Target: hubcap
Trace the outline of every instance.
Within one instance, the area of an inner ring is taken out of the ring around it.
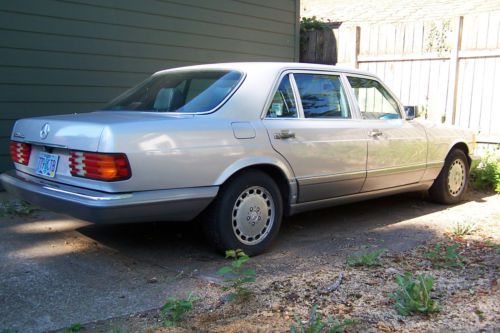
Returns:
[[[464,188],[465,184],[465,174],[466,176],[465,166],[462,160],[457,159],[453,161],[450,167],[448,177],[448,187],[449,193],[453,196],[458,196]]]
[[[275,215],[275,207],[273,199],[269,192],[263,187],[255,186],[247,189],[240,194],[234,205],[232,213],[232,224],[233,232],[240,242],[247,245],[256,245],[266,238],[273,226]]]

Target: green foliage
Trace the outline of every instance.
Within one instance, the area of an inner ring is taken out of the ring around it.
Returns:
[[[444,247],[439,244],[436,244],[433,249],[426,253],[425,257],[432,262],[433,267],[440,268],[445,267],[463,267],[465,262],[463,257],[457,252],[458,247],[459,249],[460,244],[456,243],[449,246]]]
[[[347,264],[350,266],[376,266],[380,264],[380,256],[387,250],[385,249],[379,249],[374,251],[355,254],[347,257]]]
[[[467,235],[471,235],[477,231],[477,226],[473,223],[462,223],[458,222],[452,227],[451,232],[452,234],[459,237]]]
[[[396,292],[390,295],[390,298],[395,299],[395,307],[398,313],[405,316],[417,313],[426,314],[429,314],[441,311],[440,310],[437,304],[431,299],[430,294],[434,284],[434,279],[429,276],[420,275],[414,278],[412,274],[407,272],[403,275],[399,275],[395,278],[399,288]]]
[[[301,33],[305,32],[322,30],[326,30],[330,27],[324,22],[320,21],[315,17],[317,16],[313,16],[311,17],[303,17],[300,22],[300,31]]]
[[[16,216],[21,217],[25,217],[33,215],[33,214],[40,209],[32,205],[27,202],[23,201],[18,202],[14,201],[5,201],[0,204],[0,217],[14,217]]]
[[[15,333],[18,332],[10,329],[9,329],[4,329],[0,332],[3,333]]]
[[[325,322],[322,317],[321,314],[317,313],[317,305],[313,305],[310,311],[308,321],[303,321],[297,316],[295,316],[296,324],[292,324],[290,331],[292,333],[320,333],[324,332],[331,333],[342,333],[350,326],[356,325],[359,321],[351,319],[346,319],[342,321],[329,317]]]
[[[193,309],[193,303],[197,300],[192,298],[192,295],[190,294],[187,299],[178,299],[174,297],[170,297],[161,309],[161,313],[164,319],[163,326],[176,326],[177,322],[181,320],[185,313]]]
[[[480,190],[493,190],[500,193],[500,158],[496,157],[491,154],[488,154],[479,161],[473,161],[470,174],[471,183],[474,188]]]
[[[235,250],[230,250],[226,251],[226,258],[230,258],[233,259],[230,265],[221,267],[216,273],[224,277],[224,285],[223,289],[232,291],[229,295],[229,301],[238,300],[242,300],[246,299],[251,295],[251,291],[248,289],[247,285],[252,282],[255,282],[256,277],[256,273],[254,269],[245,267],[245,263],[250,259],[242,250],[239,249]]]
[[[76,324],[72,324],[67,330],[67,332],[76,332],[80,331],[84,329],[84,326],[83,325],[79,323],[74,323]]]

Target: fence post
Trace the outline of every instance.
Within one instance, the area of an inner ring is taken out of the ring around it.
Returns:
[[[456,122],[457,89],[458,85],[459,73],[459,60],[460,62],[459,54],[461,46],[462,37],[463,21],[463,16],[461,16],[456,19],[456,28],[453,35],[452,46],[450,57],[450,66],[449,79],[448,83],[450,89],[448,94],[447,105],[445,116],[445,123],[454,125]]]
[[[354,51],[353,55],[354,57],[353,62],[354,68],[359,68],[359,64],[358,59],[360,51],[360,36],[361,30],[360,26],[356,26],[355,31],[355,38]]]

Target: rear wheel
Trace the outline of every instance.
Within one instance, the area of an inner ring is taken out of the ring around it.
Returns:
[[[213,243],[220,252],[230,249],[241,249],[248,255],[255,255],[263,252],[270,245],[277,234],[281,223],[283,207],[281,194],[277,185],[269,175],[257,170],[249,170],[238,175],[222,186],[216,199],[212,204],[207,213],[204,225],[208,240]]]
[[[459,149],[455,149],[450,152],[445,161],[443,168],[438,176],[429,190],[430,197],[433,201],[444,204],[453,204],[461,201],[466,190],[469,178],[469,164],[465,153]]]

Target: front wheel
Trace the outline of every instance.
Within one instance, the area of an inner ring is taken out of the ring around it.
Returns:
[[[263,252],[272,242],[279,230],[282,218],[283,206],[281,194],[277,185],[269,175],[257,170],[249,170],[238,175],[222,186],[216,199],[208,210],[204,225],[208,240],[213,243],[220,252],[230,249],[241,249],[248,255],[255,255]]]
[[[438,176],[429,190],[430,198],[437,203],[446,204],[454,204],[461,201],[466,190],[469,178],[469,164],[465,153],[459,149],[455,149],[450,152],[445,161],[443,168]]]

